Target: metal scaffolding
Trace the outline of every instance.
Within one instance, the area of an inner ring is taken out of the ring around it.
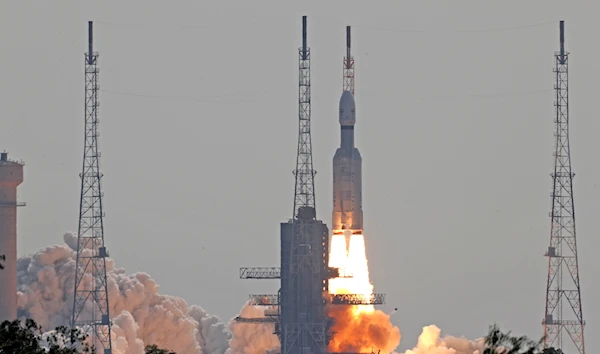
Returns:
[[[550,237],[550,244],[545,255],[548,259],[548,272],[546,294],[545,316],[543,321],[544,337],[544,348],[554,347],[568,353],[570,348],[563,348],[563,334],[567,334],[579,353],[584,354],[584,325],[581,298],[576,238],[575,217],[573,194],[573,177],[576,175],[572,172],[568,128],[569,121],[568,78],[568,54],[564,48],[564,21],[560,21],[560,51],[554,54],[556,65],[554,70],[556,77],[555,89],[556,95],[555,107],[556,111],[555,121],[556,129],[555,134],[554,171],[551,175],[553,182]]]
[[[281,269],[280,267],[245,267],[240,269],[240,279],[280,279],[280,275]]]
[[[354,59],[351,55],[351,27],[347,25],[346,30],[346,56],[343,61],[343,91],[350,91],[354,97],[354,90],[355,86],[354,81],[355,81],[354,70]]]
[[[93,51],[93,25],[91,20],[88,24],[89,33],[88,52],[85,56],[85,135],[83,164],[81,177],[81,190],[76,265],[76,275],[74,285],[74,298],[71,328],[79,327],[87,334],[91,335],[92,344],[97,352],[108,354],[112,353],[111,332],[111,326],[107,285],[106,264],[107,251],[104,242],[104,235],[101,178],[98,143],[98,106],[98,86],[98,53]],[[91,277],[85,276],[91,272]]]

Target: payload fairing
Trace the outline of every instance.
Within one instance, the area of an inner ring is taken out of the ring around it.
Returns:
[[[334,235],[339,234],[363,234],[362,190],[362,177],[361,168],[362,160],[359,151],[354,145],[354,126],[356,121],[355,104],[354,97],[350,91],[344,91],[341,96],[339,108],[339,121],[341,128],[341,143],[334,156],[333,161],[333,213],[332,230]]]

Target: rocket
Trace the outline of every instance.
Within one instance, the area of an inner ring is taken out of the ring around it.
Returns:
[[[332,231],[334,235],[342,235],[363,234],[362,190],[362,177],[361,168],[362,160],[359,151],[354,144],[354,128],[356,120],[356,114],[354,96],[354,60],[351,54],[350,26],[346,26],[346,56],[343,63],[344,83],[339,105],[339,120],[341,131],[341,137],[340,146],[333,157],[333,200]]]
[[[339,120],[341,131],[341,140],[340,147],[337,149],[333,159],[333,215],[332,228],[333,234],[345,234],[349,231],[353,234],[362,234],[363,228],[362,195],[362,179],[361,168],[362,160],[359,151],[354,144],[354,127],[356,120],[354,97],[350,91],[343,91],[340,101],[339,108]]]

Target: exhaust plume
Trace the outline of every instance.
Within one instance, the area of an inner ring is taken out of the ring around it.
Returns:
[[[389,315],[380,310],[366,311],[357,311],[356,306],[350,306],[330,305],[328,309],[328,315],[334,319],[334,323],[331,329],[334,333],[330,341],[328,348],[329,352],[362,352],[362,353],[381,350],[381,353],[392,353],[400,343],[401,336],[399,328],[394,326],[391,321]]]
[[[329,305],[327,310],[328,316],[333,319],[332,334],[328,347],[329,352],[368,352],[380,350],[385,354],[393,352],[399,344],[401,337],[400,330],[392,324],[389,315],[380,310],[376,310],[373,305],[346,306],[342,305]],[[343,273],[351,274],[353,278],[335,278],[329,280],[329,291],[333,294],[342,294],[346,293],[363,295],[366,299],[373,293],[373,287],[369,278],[368,262],[366,256],[364,235],[357,234],[349,235],[333,235],[331,241],[329,266],[339,268]],[[349,246],[345,241],[349,237]]]

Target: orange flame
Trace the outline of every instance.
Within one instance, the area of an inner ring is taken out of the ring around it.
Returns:
[[[346,305],[329,305],[328,310],[328,315],[333,318],[334,322],[332,329],[333,334],[328,347],[329,352],[368,352],[380,350],[384,353],[391,353],[400,344],[400,330],[390,322],[390,316],[379,310],[375,310],[373,305],[350,306]],[[341,269],[340,273],[353,276],[349,278],[335,278],[329,280],[329,293],[334,294],[359,294],[369,298],[373,291],[373,286],[370,282],[363,235],[351,235],[350,231],[345,235],[333,235],[331,242],[329,266]],[[346,240],[349,235],[349,247],[347,247]]]

